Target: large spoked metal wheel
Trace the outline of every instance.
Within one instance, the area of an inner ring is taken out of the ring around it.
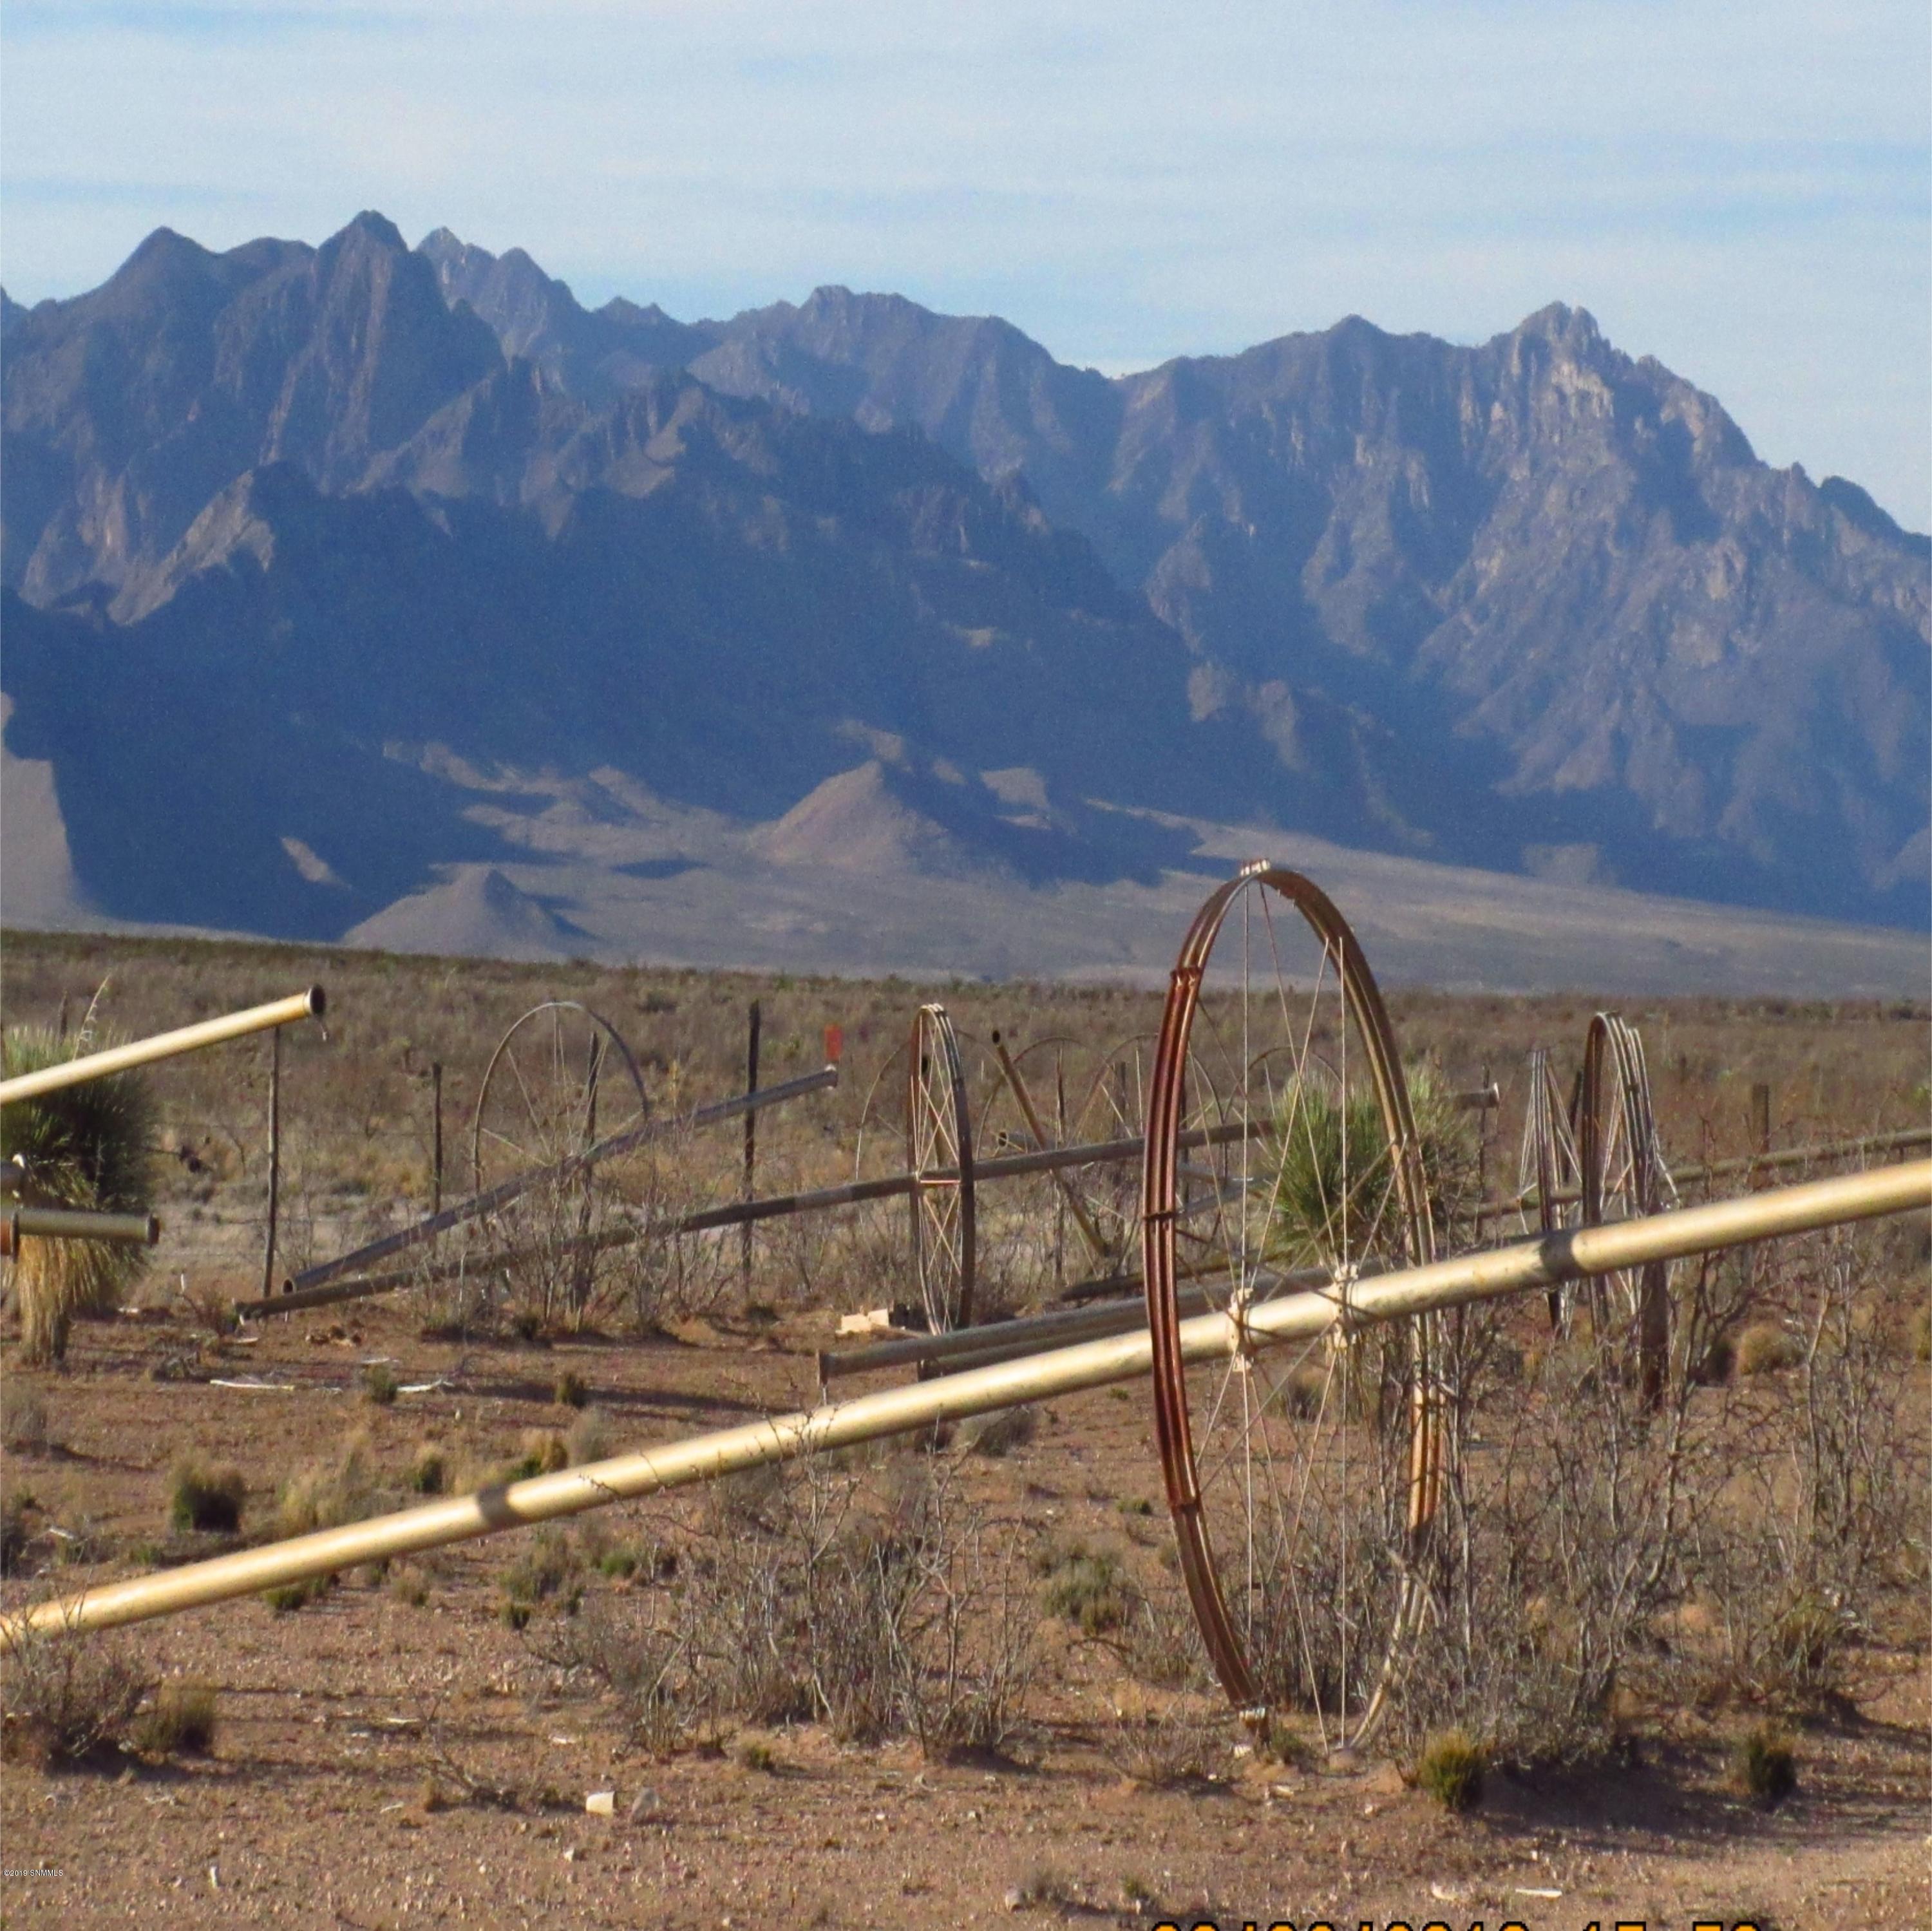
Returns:
[[[1299,874],[1255,865],[1214,893],[1194,922],[1174,972],[1150,1085],[1144,1171],[1143,1261],[1153,1339],[1156,1428],[1184,1581],[1214,1668],[1238,1709],[1300,1713],[1330,1748],[1360,1743],[1375,1726],[1427,1600],[1423,1560],[1440,1492],[1442,1405],[1432,1371],[1432,1326],[1424,1320],[1359,1327],[1349,1316],[1349,1289],[1363,1270],[1430,1258],[1432,1237],[1424,1166],[1400,1065],[1384,1006],[1357,941],[1333,904]],[[1190,1174],[1212,1174],[1220,1211],[1202,1217],[1192,1294],[1226,1318],[1232,1342],[1200,1359],[1184,1345],[1182,1268]],[[1336,1304],[1334,1324],[1319,1338],[1263,1346],[1244,1320],[1258,1303],[1318,1283]],[[1205,1075],[1216,1086],[1211,1125],[1186,1091]]]
[[[1580,1170],[1581,1221],[1586,1226],[1662,1212],[1676,1204],[1678,1194],[1660,1150],[1644,1050],[1637,1029],[1616,1015],[1598,1014],[1588,1028],[1580,1089],[1576,1139]],[[1667,1372],[1670,1339],[1670,1264],[1656,1262],[1601,1277],[1590,1284],[1590,1305],[1600,1350],[1634,1363],[1646,1402],[1660,1401]]]
[[[913,1177],[913,1253],[916,1277],[929,1329],[937,1333],[970,1324],[976,1258],[973,1141],[965,1080],[956,1033],[944,1006],[928,1003],[917,1009],[908,1044],[906,1145],[908,1171]]]
[[[596,1144],[641,1125],[649,1108],[643,1078],[632,1052],[610,1023],[578,1001],[548,1001],[524,1013],[502,1037],[487,1067],[472,1124],[472,1182],[478,1193],[537,1171],[564,1169],[522,1192],[494,1216],[497,1237],[514,1258],[506,1266],[512,1292],[545,1318],[561,1312],[580,1318],[596,1297],[598,1275],[613,1248],[598,1243],[618,1229],[620,1168],[578,1159]]]
[[[986,1191],[985,1166],[1005,1159],[1025,1156],[1071,1145],[1076,1137],[1072,1105],[1079,1049],[1070,1037],[1048,1035],[1016,1049],[995,1030],[987,1051],[968,1057],[970,1081],[976,1056],[980,1077],[980,1098],[973,1117],[976,1171],[976,1238],[981,1255],[1008,1275],[1058,1297],[1071,1282],[1107,1271],[1107,1257],[1077,1190],[1075,1175],[1064,1169],[1001,1178],[994,1192]]]
[[[1528,1091],[1517,1174],[1517,1192],[1524,1233],[1546,1234],[1574,1223],[1580,1192],[1580,1167],[1568,1113],[1546,1048],[1533,1047],[1528,1059]],[[1562,1333],[1568,1325],[1566,1291],[1552,1288],[1547,1297],[1552,1329]]]

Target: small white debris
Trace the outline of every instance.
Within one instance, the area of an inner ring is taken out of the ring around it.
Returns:
[[[585,1801],[585,1810],[590,1815],[612,1818],[615,1814],[615,1792],[611,1790],[602,1790],[589,1792]]]

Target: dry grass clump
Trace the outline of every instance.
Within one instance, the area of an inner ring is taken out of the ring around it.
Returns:
[[[164,1682],[155,1690],[152,1702],[140,1713],[131,1732],[132,1746],[143,1756],[158,1758],[187,1755],[205,1755],[212,1752],[218,1728],[218,1696],[214,1686],[203,1682],[174,1678]]]
[[[15,1102],[0,1111],[0,1161],[13,1179],[15,1196],[26,1205],[130,1213],[145,1207],[149,1190],[154,1107],[144,1075],[130,1072]],[[63,1359],[73,1320],[112,1310],[146,1264],[146,1249],[138,1246],[33,1238],[25,1240],[9,1269],[22,1319],[22,1363],[36,1365]],[[93,1036],[92,1009],[70,1044],[44,1027],[9,1025],[0,1041],[0,1057],[8,1078],[62,1063],[108,1043]]]
[[[349,1435],[334,1456],[309,1465],[284,1486],[278,1503],[278,1533],[286,1538],[359,1520],[378,1512],[386,1500],[376,1480],[370,1439],[359,1432]]]
[[[1770,1724],[1760,1723],[1748,1731],[1734,1747],[1730,1760],[1730,1774],[1741,1792],[1767,1810],[1776,1808],[1795,1792],[1798,1782],[1795,1753],[1786,1734]]]
[[[1038,1430],[1038,1413],[1030,1404],[968,1417],[959,1423],[956,1438],[962,1448],[987,1459],[1001,1459],[1032,1441]]]
[[[1048,1612],[1070,1621],[1089,1637],[1102,1636],[1126,1628],[1133,1613],[1134,1597],[1118,1553],[1075,1540],[1060,1544],[1043,1552],[1035,1567],[1044,1579],[1043,1601]]]
[[[1226,1753],[1225,1718],[1191,1708],[1179,1708],[1166,1711],[1147,1711],[1137,1714],[1117,1714],[1102,1738],[1102,1751],[1111,1766],[1130,1782],[1150,1789],[1172,1789],[1207,1782]]]
[[[327,1594],[334,1585],[335,1577],[333,1573],[301,1579],[288,1583],[272,1586],[261,1591],[261,1600],[273,1613],[278,1615],[293,1612]]]
[[[563,1438],[568,1465],[578,1466],[608,1459],[615,1446],[614,1429],[608,1414],[595,1407],[581,1408]]]
[[[399,1391],[399,1381],[391,1363],[380,1361],[367,1363],[362,1370],[362,1380],[363,1397],[373,1405],[385,1407],[394,1405]]]
[[[134,1720],[149,1686],[148,1680],[122,1649],[94,1632],[74,1630],[26,1630],[0,1660],[0,1757],[43,1768],[98,1762],[118,1753],[132,1741]]]
[[[1798,1339],[1774,1323],[1757,1323],[1745,1328],[1738,1336],[1736,1345],[1735,1366],[1739,1375],[1754,1375],[1787,1371],[1800,1365],[1804,1359],[1804,1348]]]
[[[553,1391],[553,1400],[556,1405],[574,1409],[583,1409],[588,1399],[588,1390],[584,1378],[574,1370],[564,1370],[557,1378]]]
[[[247,1484],[240,1471],[231,1466],[211,1468],[190,1456],[177,1460],[170,1475],[167,1494],[167,1516],[170,1527],[178,1531],[200,1531],[233,1534],[239,1529],[246,1501]]]
[[[1485,1750],[1463,1730],[1454,1729],[1430,1736],[1417,1760],[1414,1773],[1416,1784],[1450,1813],[1460,1813],[1473,1808],[1481,1800],[1488,1759]]]
[[[562,1531],[548,1527],[538,1529],[499,1579],[503,1594],[500,1606],[500,1618],[511,1627],[521,1630],[540,1606],[554,1605],[573,1615],[581,1603],[582,1591],[578,1582],[582,1566],[578,1555]]]
[[[1922,1364],[1932,1360],[1932,1306],[1921,1304],[1912,1311],[1906,1333],[1906,1348],[1910,1360]]]
[[[406,1477],[406,1484],[412,1493],[432,1497],[445,1493],[448,1485],[450,1472],[447,1455],[440,1446],[432,1443],[421,1445],[412,1459]]]
[[[539,1475],[558,1472],[570,1465],[571,1455],[565,1436],[554,1431],[533,1429],[525,1431],[520,1438],[519,1454],[505,1471],[503,1480],[512,1481],[529,1480]]]
[[[0,1387],[0,1444],[9,1454],[35,1455],[44,1453],[50,1443],[46,1403],[40,1392],[33,1387],[16,1384]]]

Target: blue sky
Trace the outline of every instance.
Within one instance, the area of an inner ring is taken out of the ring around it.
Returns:
[[[1064,359],[1119,370],[1364,315],[1385,327],[1480,340],[1555,298],[1587,306],[1619,346],[1657,357],[1720,397],[1766,459],[1852,476],[1912,528],[1932,527],[1932,31],[1923,0],[1360,0],[1297,5],[976,0],[970,5],[506,0],[427,4],[8,0],[0,12],[0,276],[16,300],[69,294],[96,283],[160,223],[224,247],[264,232],[320,240],[363,206],[382,208],[412,238],[442,223],[495,250],[520,244],[592,302],[620,292],[686,316],[728,313],[830,282],[899,291],[940,309],[1004,313]]]

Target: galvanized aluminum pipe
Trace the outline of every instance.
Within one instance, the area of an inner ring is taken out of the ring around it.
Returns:
[[[31,1098],[258,1032],[278,1027],[308,1017],[323,1017],[327,1003],[324,989],[318,985],[299,994],[63,1062],[0,1082],[0,1105]]]
[[[1671,1167],[1670,1178],[1681,1186],[1720,1178],[1750,1176],[1831,1161],[1906,1151],[1932,1145],[1932,1128],[1916,1128],[1844,1141],[1732,1156],[1712,1162]],[[1538,1190],[1531,1188],[1514,1196],[1492,1198],[1460,1211],[1458,1219],[1486,1219],[1510,1215],[1538,1202]],[[1581,1189],[1574,1186],[1549,1191],[1550,1205],[1574,1204],[1582,1198]]]
[[[16,1642],[23,1627],[48,1632],[133,1624],[369,1562],[399,1558],[802,1456],[1043,1399],[1126,1381],[1150,1372],[1151,1341],[1144,1330],[888,1390],[736,1427],[125,1581],[0,1620],[0,1647]],[[1206,1314],[1180,1323],[1177,1339],[1186,1360],[1222,1358],[1237,1347],[1315,1336],[1333,1327],[1416,1315],[1645,1264],[1932,1207],[1932,1159],[1804,1184],[1639,1219],[1553,1233],[1531,1241],[1393,1273],[1337,1291],[1292,1294],[1250,1306],[1239,1324],[1226,1313]]]
[[[543,1180],[575,1169],[567,1166],[537,1170],[505,1183],[511,1195],[495,1189],[292,1278],[281,1294],[233,1303],[238,1318],[294,1312],[372,1297],[428,1282],[480,1276],[532,1257],[539,1249],[507,1250],[424,1271],[397,1270],[361,1279],[341,1279],[378,1259],[424,1243]],[[917,1189],[920,1177],[909,1171],[791,1195],[762,1197],[697,1212],[648,1230],[655,1234],[701,1233],[910,1195]],[[1083,1165],[1121,1163],[1140,1158],[1144,1143],[1138,1138],[1045,1149],[974,1163],[975,1185]],[[679,1124],[698,1126],[728,1116],[722,1108],[744,1111],[749,1098],[766,1105],[833,1082],[825,1072],[686,1117]],[[642,1238],[643,1229],[619,1227],[542,1249],[544,1254],[614,1249]],[[1180,1146],[1190,1148],[1262,1136],[1270,1129],[1264,1122],[1193,1130],[1181,1137]],[[940,1169],[938,1177],[955,1177],[952,1169]]]
[[[680,1131],[692,1130],[724,1123],[838,1084],[839,1068],[834,1063],[780,1085],[711,1103],[682,1115],[649,1122],[602,1141],[548,1165],[530,1168],[403,1229],[298,1273],[284,1285],[286,1294],[300,1294],[366,1267],[376,1260],[422,1245],[459,1225],[478,1219],[542,1185],[562,1183],[599,1163]]]
[[[16,1255],[21,1238],[94,1240],[110,1244],[152,1246],[158,1241],[160,1223],[152,1213],[120,1213],[8,1205],[0,1206],[0,1258]]]

